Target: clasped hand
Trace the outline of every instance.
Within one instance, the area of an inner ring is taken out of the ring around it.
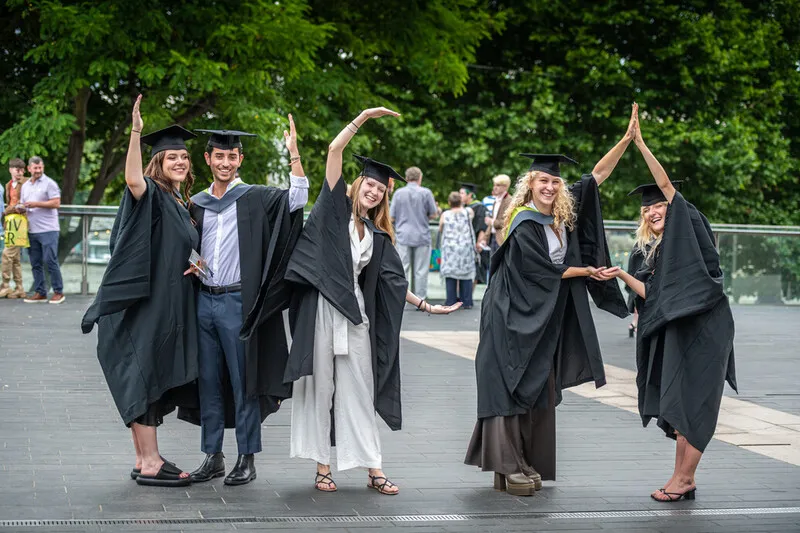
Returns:
[[[618,276],[621,271],[620,267],[594,267],[588,266],[589,277],[595,280],[602,281],[607,281],[612,279]]]

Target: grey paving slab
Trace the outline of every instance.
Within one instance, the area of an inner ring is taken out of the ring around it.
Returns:
[[[635,415],[567,392],[558,413],[558,479],[532,498],[516,498],[491,490],[491,475],[461,464],[474,421],[475,397],[473,362],[411,342],[402,341],[404,429],[396,433],[382,427],[384,469],[402,489],[397,497],[385,497],[365,488],[365,471],[334,472],[340,491],[330,495],[313,490],[314,464],[287,458],[291,400],[265,422],[262,432],[265,451],[257,457],[258,481],[245,487],[225,487],[220,480],[183,489],[140,488],[127,477],[134,457],[129,432],[121,423],[95,357],[95,334],[81,335],[78,323],[90,300],[72,296],[61,307],[0,300],[0,520],[31,519],[163,519],[321,516],[542,513],[664,510],[664,505],[651,501],[647,495],[669,477],[674,445],[655,428],[644,429]],[[227,523],[64,526],[25,529],[33,531],[184,530],[230,531],[239,529],[361,531],[377,528],[404,531],[507,531],[624,530],[673,531],[677,522],[683,531],[799,531],[800,514],[668,519],[538,519],[496,518],[465,522],[291,524],[287,523]],[[800,317],[796,308],[735,308],[741,398],[789,412],[798,412],[793,388],[800,377],[800,364],[790,356],[800,340],[800,329],[786,326]],[[800,506],[800,469],[715,440],[709,447],[698,474],[698,500],[673,504],[670,509],[721,509]],[[159,430],[160,452],[188,470],[201,461],[198,428],[170,418]],[[634,345],[627,339],[624,322],[600,313],[596,318],[606,361],[632,369]],[[408,310],[403,327],[412,330],[477,330],[478,308],[439,318]],[[225,442],[229,466],[235,461],[235,441],[229,433]]]

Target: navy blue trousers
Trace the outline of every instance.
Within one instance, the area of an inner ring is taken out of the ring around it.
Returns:
[[[225,421],[225,413],[223,393],[223,376],[226,365],[233,390],[235,409],[236,437],[239,454],[252,454],[262,451],[259,400],[255,398],[246,398],[245,371],[246,366],[244,342],[239,339],[239,332],[242,325],[242,306],[241,293],[230,293],[213,295],[201,290],[198,303],[198,317],[200,333],[199,354],[199,387],[202,435],[202,452],[210,454],[222,451]]]

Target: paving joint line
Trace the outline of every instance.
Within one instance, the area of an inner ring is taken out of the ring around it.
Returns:
[[[393,523],[456,522],[508,519],[528,520],[533,519],[549,520],[592,519],[597,520],[724,516],[800,514],[800,507],[759,507],[753,508],[678,509],[627,511],[623,510],[575,512],[532,512],[451,514],[377,515],[303,516],[260,516],[180,518],[98,518],[76,519],[34,519],[0,520],[0,528],[71,526],[74,527],[92,525],[106,526],[111,525],[175,525],[210,524],[284,523],[293,524],[334,523]]]

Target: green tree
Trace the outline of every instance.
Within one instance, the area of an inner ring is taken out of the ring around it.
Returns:
[[[406,105],[421,109],[412,123],[391,132],[390,142],[415,155],[417,163],[433,177],[440,197],[463,180],[482,183],[487,193],[491,176],[501,172],[516,176],[526,168],[518,152],[567,152],[581,162],[580,170],[567,170],[569,179],[589,170],[623,133],[632,101],[640,102],[643,132],[651,148],[673,179],[687,179],[684,194],[715,222],[800,224],[800,196],[798,138],[800,75],[798,71],[800,6],[796,1],[652,1],[615,0],[604,2],[528,0],[524,2],[492,2],[493,9],[504,14],[505,25],[500,36],[480,42],[465,91],[457,96],[420,88],[404,98]],[[653,179],[633,146],[602,190],[606,218],[636,218],[637,204],[625,194],[636,185]],[[409,130],[419,132],[424,144],[414,147]]]
[[[296,114],[311,175],[320,184],[326,144],[355,110],[387,100],[393,91],[384,74],[405,77],[409,83],[459,94],[468,82],[467,66],[479,41],[487,37],[492,26],[485,8],[476,0],[447,0],[401,3],[387,8],[379,2],[326,2],[247,0],[211,3],[197,0],[177,3],[158,0],[126,1],[9,0],[0,10],[3,22],[2,49],[9,52],[0,62],[4,86],[13,89],[2,96],[0,155],[5,159],[36,154],[44,156],[51,176],[59,178],[64,205],[79,199],[88,204],[117,203],[123,180],[116,179],[123,171],[132,102],[139,93],[145,94],[142,110],[149,131],[174,123],[192,127],[229,127],[258,133],[264,142],[249,142],[243,175],[251,182],[265,182],[269,174],[286,174],[276,142],[288,111]],[[193,152],[199,187],[208,182],[198,141]],[[62,239],[62,257],[79,240],[79,230]]]

